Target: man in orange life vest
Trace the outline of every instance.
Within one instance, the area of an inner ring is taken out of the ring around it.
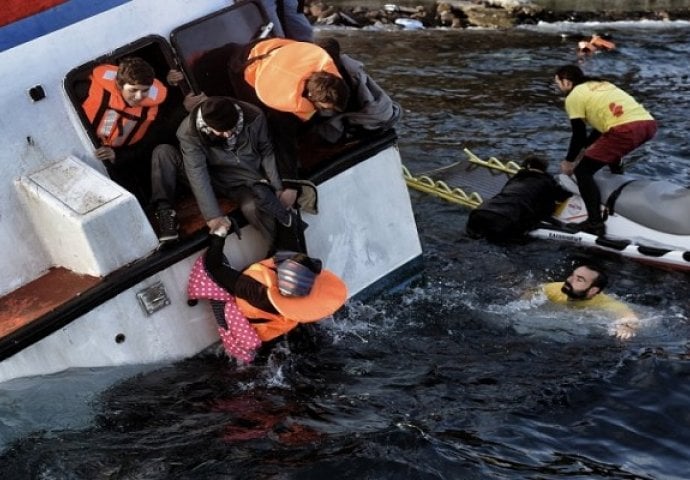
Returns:
[[[228,355],[250,363],[256,350],[261,345],[291,331],[300,324],[316,322],[334,313],[344,304],[347,298],[347,287],[339,277],[322,267],[321,261],[296,252],[279,252],[275,256],[253,264],[241,272],[224,263],[223,248],[228,230],[220,227],[209,235],[210,245],[205,255],[199,258],[193,268],[188,282],[188,294],[190,299],[207,299],[222,303],[223,309],[214,308],[223,345]]]
[[[95,151],[96,157],[103,161],[111,178],[134,194],[142,205],[146,205],[151,195],[151,160],[161,153],[159,146],[177,143],[175,136],[176,127],[186,111],[179,105],[168,107],[161,115],[161,108],[169,92],[164,84],[155,78],[154,69],[143,59],[136,57],[123,58],[118,66],[107,64],[96,66],[92,71],[89,93],[82,107],[101,145]],[[177,226],[175,218],[162,209],[155,214],[159,224],[159,238],[163,241],[177,238]]]
[[[269,38],[253,44],[240,67],[244,82],[253,89],[253,93],[261,104],[267,107],[267,114],[277,148],[282,149],[278,152],[285,175],[295,173],[284,171],[296,165],[296,137],[312,124],[324,118],[328,118],[337,112],[343,112],[348,104],[349,90],[331,56],[322,48],[312,43],[282,38]]]

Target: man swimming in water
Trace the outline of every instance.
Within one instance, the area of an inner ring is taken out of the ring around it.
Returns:
[[[629,339],[634,335],[639,323],[637,315],[626,305],[608,295],[601,293],[608,283],[608,277],[602,269],[591,265],[581,265],[573,270],[564,282],[557,282],[547,283],[542,286],[543,291],[547,298],[553,303],[565,305],[570,308],[591,308],[605,311],[610,313],[616,318],[615,329],[615,336],[621,339]]]

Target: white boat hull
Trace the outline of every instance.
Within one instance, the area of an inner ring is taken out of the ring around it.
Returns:
[[[168,252],[155,250],[158,244],[155,233],[132,195],[108,179],[102,164],[94,158],[93,147],[64,84],[70,71],[151,34],[166,43],[175,28],[230,5],[226,0],[123,0],[121,5],[0,52],[0,72],[5,80],[0,99],[4,112],[14,112],[0,119],[1,166],[0,247],[7,253],[0,276],[0,295],[7,297],[58,266],[79,275],[87,275],[100,283],[30,324],[11,331],[0,340],[0,382],[24,376],[43,375],[70,368],[114,366],[166,362],[196,354],[218,341],[215,320],[207,301],[190,307],[186,294],[188,271],[201,253],[206,235],[200,231]],[[315,178],[319,200],[319,214],[303,214],[309,227],[305,233],[309,254],[322,259],[325,266],[345,279],[351,297],[362,298],[407,279],[420,265],[422,252],[393,134],[373,146],[360,148],[357,158],[334,158],[341,168]],[[268,247],[251,226],[244,226],[241,241],[233,235],[226,244],[226,253],[235,268],[242,268],[262,258]],[[33,99],[26,93],[30,89],[46,93]],[[0,322],[16,321],[7,314]]]

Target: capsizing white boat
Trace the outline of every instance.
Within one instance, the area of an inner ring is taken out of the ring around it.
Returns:
[[[610,252],[658,267],[676,270],[690,271],[690,193],[690,189],[664,180],[653,180],[635,177],[627,174],[620,175],[611,173],[605,168],[596,173],[595,178],[600,190],[605,213],[606,235],[598,236],[583,232],[575,232],[565,226],[569,223],[579,223],[587,218],[586,210],[575,181],[569,176],[560,174],[556,177],[563,187],[574,194],[560,205],[550,222],[544,222],[536,229],[529,232],[530,236],[546,240],[564,241],[576,245]],[[510,177],[519,167],[515,162],[503,162],[493,157],[484,161],[465,148],[467,158],[433,171],[416,174],[406,171],[407,182],[410,187],[471,208],[476,208],[485,200],[498,193]]]
[[[95,144],[82,115],[80,86],[95,64],[137,54],[153,65],[160,79],[172,67],[181,68],[194,89],[211,94],[228,94],[222,47],[229,43],[248,43],[269,24],[260,2],[215,0],[43,0],[31,2],[9,0],[0,14],[0,70],[3,80],[0,101],[4,115],[1,120],[0,247],[4,255],[0,284],[0,381],[76,368],[155,363],[192,356],[218,341],[215,321],[208,305],[189,306],[186,296],[187,278],[193,262],[205,246],[207,231],[192,199],[178,206],[182,234],[179,241],[162,249],[150,222],[134,196],[109,179],[101,162],[94,157]],[[350,296],[363,299],[412,278],[421,268],[421,249],[394,132],[389,132],[341,147],[305,164],[304,177],[317,185],[318,214],[302,214],[309,227],[305,234],[309,252],[346,281]],[[240,241],[233,235],[226,243],[226,254],[237,269],[258,260],[268,247],[245,221]]]

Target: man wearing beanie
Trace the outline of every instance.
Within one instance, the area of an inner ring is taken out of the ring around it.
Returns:
[[[182,122],[177,131],[181,152],[171,149],[164,163],[159,169],[164,178],[165,194],[169,199],[174,199],[176,180],[184,173],[198,204],[199,208],[211,231],[231,229],[232,225],[220,207],[216,195],[221,195],[239,206],[248,222],[273,244],[279,230],[288,232],[289,243],[281,246],[303,251],[296,228],[301,224],[292,209],[297,197],[297,190],[284,189],[276,164],[271,140],[268,133],[266,121],[261,111],[253,105],[227,97],[209,97],[194,108]]]

